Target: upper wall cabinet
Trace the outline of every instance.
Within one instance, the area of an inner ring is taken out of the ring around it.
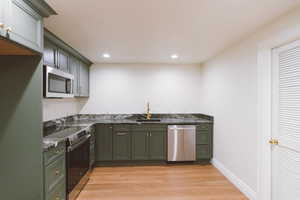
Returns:
[[[0,0],[0,36],[3,36],[4,34],[4,13],[3,15],[4,11],[4,1]]]
[[[89,66],[86,64],[82,62],[80,62],[80,66],[79,83],[79,96],[82,97],[89,97]]]
[[[44,53],[43,51],[44,64],[52,67],[55,68],[57,67],[57,60],[56,62],[57,58],[56,59],[57,55],[57,47],[51,42],[47,39],[45,39],[44,42]]]
[[[1,5],[0,16],[1,32],[1,36],[34,50],[38,52],[43,52],[43,17],[47,17],[52,14],[56,14],[55,11],[50,8],[48,4],[41,0],[1,0],[0,7]]]
[[[73,89],[74,95],[75,97],[79,97],[80,96],[79,85],[79,77],[80,73],[79,64],[79,60],[73,56],[71,56],[69,57],[70,73],[74,76],[74,80]]]
[[[58,66],[57,64],[58,69],[59,69],[65,72],[70,72],[69,67],[69,56],[67,52],[61,49],[58,49],[57,54],[58,62]]]
[[[70,73],[74,75],[74,80],[73,89],[75,97],[89,97],[89,66],[93,63],[87,59],[70,46],[53,34],[49,30],[45,29],[44,32],[44,64],[58,69],[65,72]]]

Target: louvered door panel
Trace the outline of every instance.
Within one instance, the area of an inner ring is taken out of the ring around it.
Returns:
[[[298,41],[291,44],[273,50],[273,90],[272,103],[273,101],[272,110],[272,136],[279,140],[279,146],[272,146],[272,200],[300,200],[300,42]]]

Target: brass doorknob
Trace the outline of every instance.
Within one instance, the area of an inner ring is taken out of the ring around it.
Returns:
[[[280,142],[276,139],[273,139],[269,140],[269,143],[273,145],[278,145],[279,143]]]

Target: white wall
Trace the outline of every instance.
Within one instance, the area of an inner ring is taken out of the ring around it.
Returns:
[[[199,85],[201,84],[200,65],[151,64],[96,64],[91,67],[90,72],[90,97],[87,102],[83,107],[81,113],[87,114],[116,113],[141,113],[145,112],[146,106],[146,102],[150,101],[151,111],[157,113],[179,113],[200,112],[199,100],[202,96],[199,90]]]
[[[282,17],[276,21],[253,34],[247,39],[228,49],[219,55],[211,59],[203,64],[201,75],[202,80],[200,90],[202,94],[199,105],[201,112],[215,116],[214,148],[214,154],[215,164],[240,185],[243,190],[253,199],[255,199],[258,185],[258,138],[258,69],[257,63],[258,47],[265,40],[284,38],[292,34],[299,34],[300,39],[300,9],[298,8],[287,15]]]
[[[85,102],[85,99],[43,99],[43,121],[46,121],[55,119],[72,115],[77,114],[79,113],[82,108]]]

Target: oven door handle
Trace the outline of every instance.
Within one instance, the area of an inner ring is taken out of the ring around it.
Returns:
[[[68,152],[71,152],[72,151],[87,141],[91,136],[90,134],[85,136],[87,137],[86,138],[80,142],[74,145],[69,146],[68,148]]]

